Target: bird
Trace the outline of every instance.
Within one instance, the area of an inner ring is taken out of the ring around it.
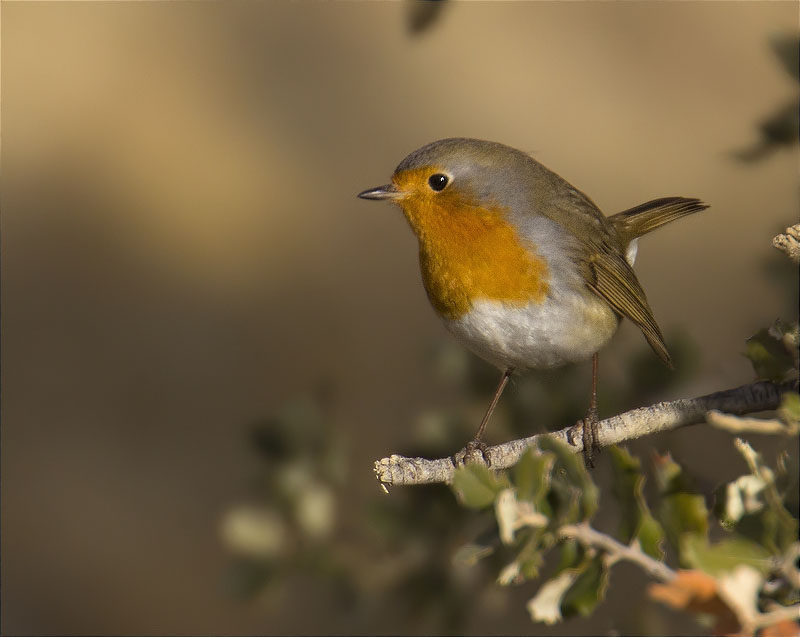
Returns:
[[[658,359],[671,368],[672,362],[664,338],[633,268],[640,237],[670,222],[709,207],[697,198],[667,197],[652,200],[607,217],[589,197],[525,152],[501,143],[469,138],[449,138],[435,141],[413,151],[398,164],[388,184],[359,192],[361,199],[387,201],[398,204],[418,240],[420,269],[427,298],[447,329],[463,346],[501,371],[499,383],[475,435],[464,451],[486,451],[482,438],[492,414],[512,374],[555,367],[592,359],[592,384],[587,417],[578,422],[586,465],[592,466],[593,451],[600,451],[597,442],[598,413],[597,408],[598,352],[608,343],[625,317],[639,328]]]

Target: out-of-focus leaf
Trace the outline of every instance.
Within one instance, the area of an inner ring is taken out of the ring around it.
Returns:
[[[618,534],[621,541],[626,544],[630,543],[635,536],[639,521],[639,499],[641,495],[644,478],[641,472],[640,462],[624,449],[614,446],[609,449],[613,474],[612,490],[618,502],[620,509],[618,528]]]
[[[593,559],[589,561],[564,595],[561,605],[561,612],[564,617],[569,617],[578,614],[585,616],[589,616],[604,598],[608,585],[608,572],[602,554]]]
[[[520,573],[520,564],[518,560],[515,560],[501,570],[496,580],[497,584],[501,586],[508,586],[512,584],[520,584],[523,580]]]
[[[662,496],[677,492],[682,492],[691,491],[692,487],[691,482],[680,466],[672,459],[671,454],[667,453],[662,455],[656,454],[653,459],[653,463],[656,482],[659,492]]]
[[[756,513],[764,508],[764,502],[760,496],[766,485],[763,479],[753,475],[745,475],[726,485],[722,485],[715,492],[714,512],[722,525],[729,530],[734,528],[744,515]]]
[[[554,455],[547,453],[537,453],[531,449],[526,452],[515,466],[512,473],[514,483],[519,500],[530,500],[539,511],[550,485],[551,472],[555,459]]]
[[[505,544],[512,544],[519,516],[519,503],[515,496],[514,490],[509,488],[502,491],[495,499],[495,514],[497,519],[500,539]]]
[[[585,551],[582,545],[577,540],[569,539],[561,543],[560,548],[560,553],[559,562],[556,569],[556,573],[569,569],[573,569],[584,561]]]
[[[800,490],[799,486],[800,480],[800,467],[798,467],[798,455],[794,454],[789,454],[786,449],[778,455],[776,464],[775,479],[775,486],[787,509],[794,518],[800,517]]]
[[[547,505],[552,514],[550,516],[554,524],[559,525],[576,523],[581,521],[581,492],[580,488],[570,483],[565,479],[555,476],[551,484],[551,487],[547,495]]]
[[[669,541],[676,549],[680,550],[681,544],[681,538],[685,533],[696,534],[706,538],[708,528],[708,514],[703,496],[686,493],[677,493],[666,497],[659,508],[659,517]],[[680,562],[684,562],[682,555]]]
[[[743,516],[733,528],[737,534],[750,540],[763,547],[774,555],[778,555],[796,539],[797,522],[788,517],[777,514],[775,510],[766,508],[759,513]]]
[[[797,144],[800,133],[800,119],[798,115],[800,104],[795,99],[784,105],[770,116],[760,122],[758,127],[762,137],[758,142],[748,148],[742,149],[734,154],[744,161],[753,161],[764,158],[777,149],[783,146]],[[778,36],[772,39],[771,43],[773,50],[783,67],[796,81],[800,79],[798,72],[798,39],[795,34]]]
[[[523,578],[528,579],[533,579],[539,577],[539,571],[544,561],[542,553],[547,547],[547,541],[543,542],[547,534],[544,529],[532,529],[530,537],[517,558],[520,564],[520,573]]]
[[[578,518],[581,522],[590,519],[596,511],[599,503],[599,491],[589,475],[581,458],[573,452],[567,444],[555,438],[546,436],[538,443],[541,450],[554,454],[556,461],[551,472],[553,488],[558,484],[569,488],[561,490],[563,494],[571,490],[577,490],[579,503]]]
[[[757,606],[758,594],[764,583],[765,575],[757,569],[745,564],[740,564],[730,571],[723,572],[717,577],[718,585],[718,590],[725,601],[738,611],[739,616],[754,617],[760,612]]]
[[[788,511],[777,487],[775,475],[769,467],[764,464],[760,455],[745,441],[737,438],[735,445],[742,455],[751,471],[751,475],[764,483],[764,487],[757,495],[763,505],[761,509],[749,515],[744,515],[734,529],[738,533],[762,545],[774,555],[780,555],[797,539],[798,529],[798,519]]]
[[[785,423],[788,427],[797,428],[800,424],[800,395],[796,392],[786,392],[782,397],[780,406],[776,412],[781,421]]]
[[[648,588],[648,594],[653,599],[680,611],[684,611],[707,614],[715,618],[713,634],[718,635],[727,635],[739,633],[739,623],[735,614],[719,594],[717,580],[705,572],[693,570],[679,571],[674,578],[666,583],[652,583]]]
[[[232,563],[224,581],[225,588],[233,596],[240,599],[250,599],[264,589],[271,580],[275,579],[277,569],[274,564],[268,561],[245,559],[237,559]]]
[[[562,600],[566,591],[573,583],[578,574],[572,571],[565,571],[545,582],[539,589],[536,595],[525,605],[533,621],[545,623],[549,625],[557,623],[563,619],[561,611]]]
[[[732,571],[743,564],[765,574],[770,570],[771,563],[770,554],[765,548],[749,540],[739,536],[730,537],[710,545],[705,537],[691,533],[685,533],[681,539],[681,555],[693,567],[715,576]]]
[[[764,627],[759,633],[760,637],[800,637],[800,622],[798,622],[786,619],[778,622],[770,626]]]
[[[295,503],[295,520],[299,529],[309,538],[317,541],[327,538],[332,532],[335,522],[337,510],[334,493],[327,485],[320,483],[312,483],[300,492]]]
[[[440,17],[442,11],[446,4],[446,0],[412,0],[406,3],[408,7],[408,26],[411,33],[415,35],[421,33],[431,27]]]
[[[457,564],[461,564],[469,566],[474,566],[482,559],[491,555],[494,551],[493,547],[474,544],[468,544],[459,548],[455,553],[453,557],[453,562]]]
[[[585,550],[576,540],[570,539],[560,543],[560,559],[553,577],[541,586],[536,596],[528,602],[527,608],[533,620],[551,624],[559,622],[566,616],[581,612],[578,608],[587,608],[591,604],[592,592],[592,580],[597,578],[593,571],[588,578],[584,577],[586,572],[593,569],[594,560],[587,559]],[[568,606],[566,596],[568,590],[573,591]],[[574,585],[581,584],[576,590]]]
[[[776,337],[774,329],[768,329],[764,328],[746,341],[745,356],[750,360],[757,375],[761,379],[777,382],[781,382],[787,379],[794,369],[794,360],[790,353],[783,344],[779,337]]]
[[[510,486],[505,476],[498,476],[492,473],[486,466],[476,463],[470,463],[455,470],[451,487],[462,504],[467,507],[475,509],[485,508],[491,505],[499,492]]]
[[[500,492],[495,501],[495,513],[498,524],[500,538],[503,543],[509,545],[514,542],[516,531],[527,528],[542,529],[549,525],[550,519],[535,509],[531,502],[517,499],[515,490],[510,487]]]
[[[664,530],[662,526],[648,510],[642,514],[636,536],[639,542],[642,551],[654,558],[660,560],[664,557],[663,543],[664,535]]]
[[[796,35],[789,35],[783,34],[771,38],[770,44],[775,54],[778,58],[784,68],[795,80],[800,81],[800,41]]]
[[[670,543],[679,553],[681,546],[681,536],[685,533],[693,533],[706,538],[708,529],[708,513],[703,496],[694,493],[690,485],[690,481],[677,463],[668,455],[655,457],[656,481],[659,487],[661,499],[658,509],[658,518]],[[681,563],[685,563],[684,558],[680,556]]]
[[[762,120],[759,125],[763,140],[768,144],[773,145],[787,145],[797,143],[800,129],[798,125],[798,112],[800,109],[800,104],[796,101],[790,101],[771,115]]]
[[[281,422],[276,419],[269,419],[255,424],[251,426],[250,437],[252,443],[256,450],[272,463],[283,461],[290,456],[290,445],[286,429]]]
[[[289,535],[284,518],[275,510],[255,506],[243,505],[232,509],[224,515],[221,526],[221,535],[227,547],[238,555],[265,560],[276,557],[287,550],[289,542]]]
[[[619,535],[624,543],[629,544],[634,538],[638,539],[641,547],[648,554],[657,559],[663,558],[663,551],[660,546],[664,535],[662,527],[651,514],[643,495],[644,478],[640,461],[625,450],[613,446],[610,450],[613,472],[613,491],[620,505]]]

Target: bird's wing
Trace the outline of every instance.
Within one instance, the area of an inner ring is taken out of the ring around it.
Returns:
[[[581,263],[581,272],[588,288],[608,303],[617,313],[630,319],[639,327],[656,355],[668,366],[673,366],[663,336],[650,307],[645,294],[631,266],[624,257],[626,246],[613,225],[587,196],[573,188],[560,190],[561,197],[552,202],[561,212],[554,218],[571,234],[579,240],[574,245],[577,249],[576,259]]]
[[[588,288],[609,304],[617,313],[630,319],[639,327],[656,355],[668,366],[673,366],[663,336],[650,308],[644,292],[632,268],[623,255],[628,244],[613,224],[599,209],[590,198],[553,173],[548,172],[550,181],[546,198],[542,197],[530,209],[556,222],[569,234],[576,238],[571,243],[574,257],[579,264],[581,273]]]
[[[653,350],[666,365],[673,366],[663,336],[650,308],[644,292],[632,268],[618,251],[602,249],[588,256],[584,269],[587,286],[610,305],[616,312],[632,320],[641,330]]]

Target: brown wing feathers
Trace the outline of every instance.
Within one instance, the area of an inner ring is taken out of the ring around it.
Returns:
[[[602,298],[606,300],[617,313],[629,318],[639,327],[653,350],[667,366],[672,367],[671,358],[668,352],[663,336],[650,308],[644,292],[631,267],[621,255],[613,252],[603,252],[589,259],[593,277],[587,283],[588,287]]]
[[[588,258],[587,284],[590,289],[607,301],[616,312],[632,320],[641,330],[653,350],[664,363],[672,367],[671,359],[662,334],[650,308],[643,290],[632,268],[619,251],[612,248],[607,244],[603,244],[600,250]],[[631,241],[671,221],[708,208],[701,200],[676,197],[670,197],[650,201],[607,218],[616,230],[624,250]]]

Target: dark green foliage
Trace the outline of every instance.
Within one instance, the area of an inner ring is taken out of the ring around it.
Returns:
[[[613,492],[620,506],[618,539],[627,545],[636,539],[645,553],[657,559],[662,559],[664,555],[662,546],[664,535],[663,527],[652,515],[643,494],[645,480],[640,461],[623,448],[613,447],[609,450],[613,472]]]
[[[452,486],[461,503],[468,508],[477,509],[485,508],[491,505],[500,491],[509,486],[508,480],[504,476],[498,477],[485,466],[478,464],[470,464],[455,471]]]
[[[796,378],[796,346],[787,345],[788,339],[794,337],[794,342],[797,342],[797,325],[788,325],[779,321],[769,329],[763,329],[747,340],[745,354],[752,364],[757,375],[760,379],[772,381],[778,383],[788,380],[794,375]]]

